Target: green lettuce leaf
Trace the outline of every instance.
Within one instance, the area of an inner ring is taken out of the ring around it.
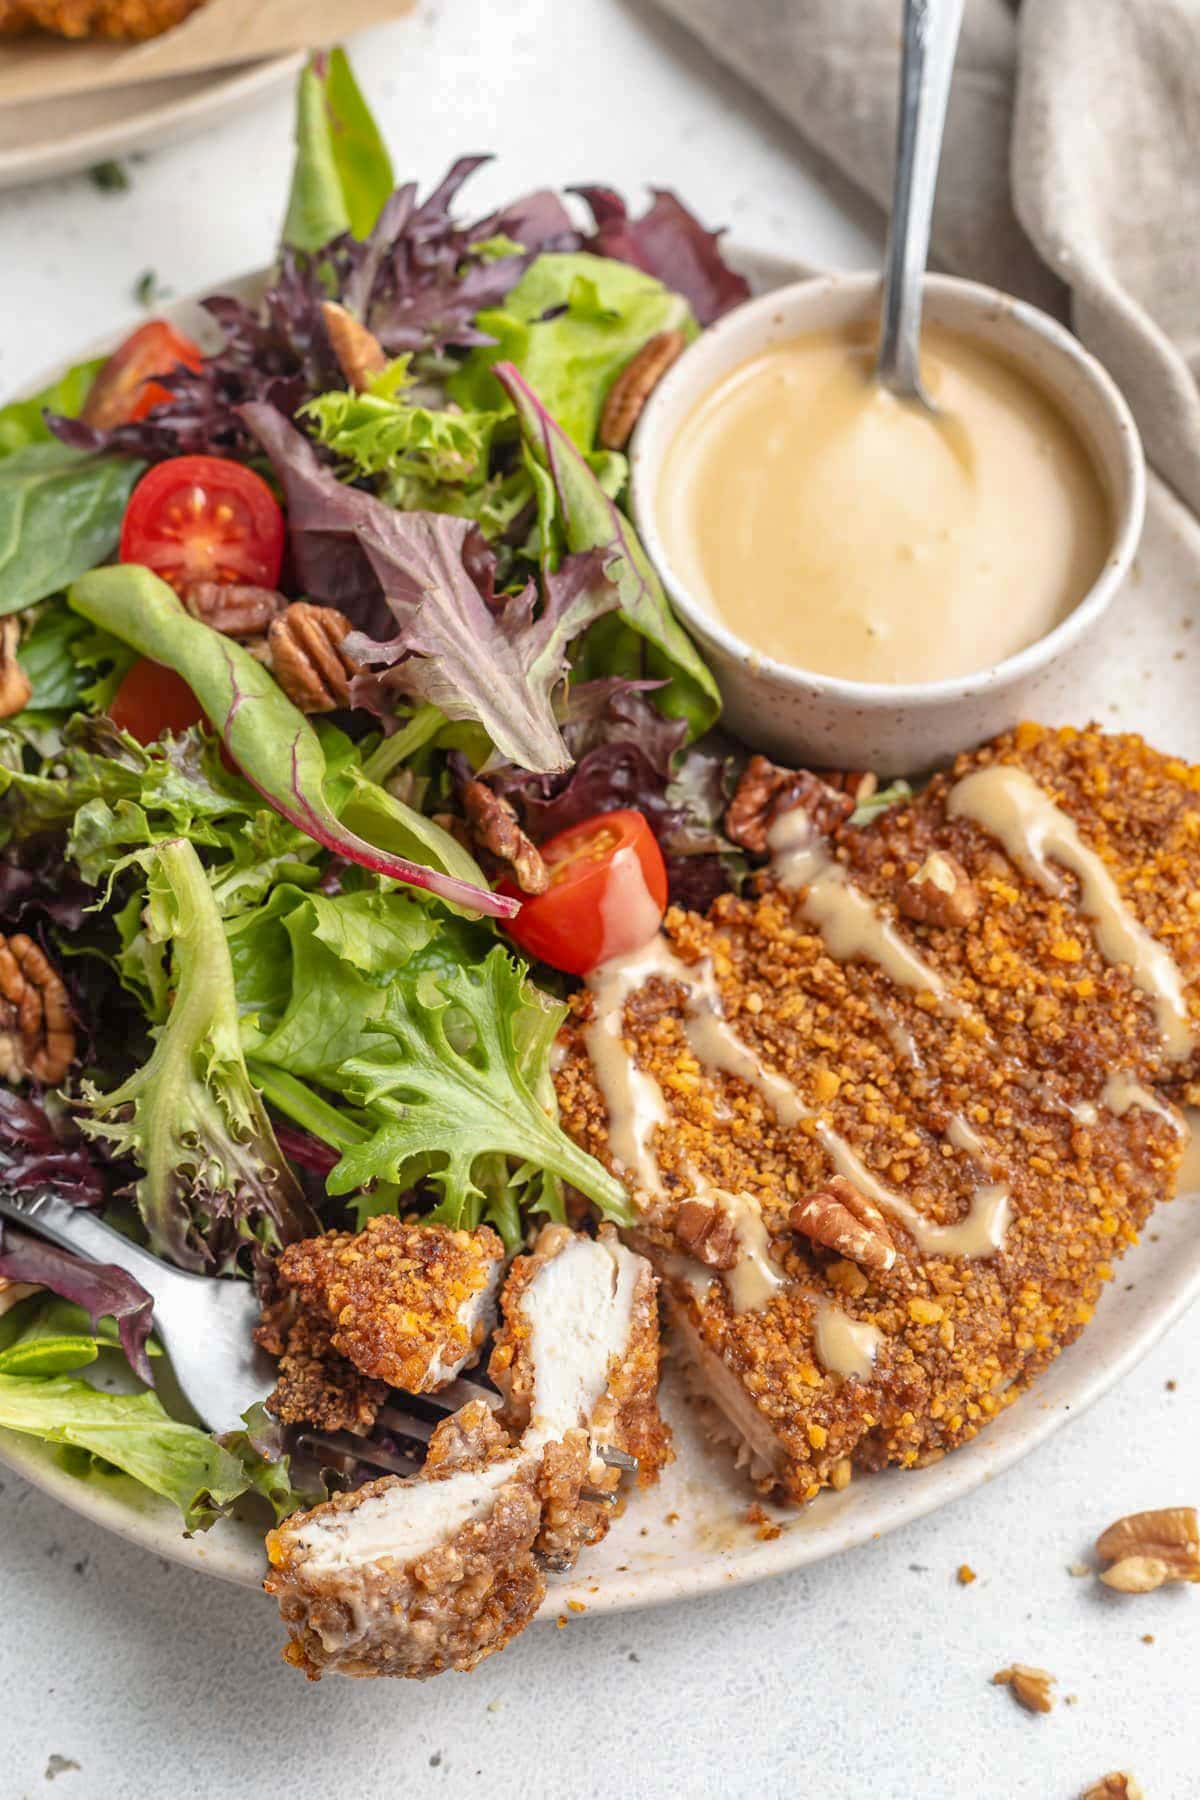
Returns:
[[[40,1379],[0,1373],[0,1427],[54,1444],[70,1446],[122,1472],[176,1505],[188,1531],[205,1530],[242,1495],[255,1490],[271,1499],[280,1518],[308,1498],[291,1490],[286,1464],[267,1464],[239,1434],[230,1434],[235,1449],[225,1448],[196,1427],[171,1419],[152,1390],[128,1395],[99,1391],[82,1380],[63,1375]]]
[[[356,476],[386,475],[389,501],[412,510],[409,494],[443,486],[471,492],[487,481],[492,438],[501,413],[429,408],[409,397],[408,355],[395,360],[361,392],[335,390],[308,401],[300,410],[314,438],[348,464]]]
[[[506,363],[497,365],[496,375],[514,404],[529,459],[540,476],[539,500],[544,556],[553,563],[563,551],[604,553],[604,572],[617,587],[620,601],[618,616],[599,619],[590,629],[609,652],[604,661],[592,655],[583,678],[601,674],[644,675],[665,679],[667,685],[654,699],[668,716],[685,718],[693,739],[709,728],[720,713],[720,697],[714,677],[671,611],[662,587],[631,522],[605,491],[585,459],[517,368]]]
[[[400,971],[388,990],[388,1004],[378,1023],[377,1045],[346,1062],[342,1075],[349,1091],[380,1125],[367,1142],[346,1152],[328,1179],[331,1193],[345,1193],[379,1179],[407,1185],[414,1162],[437,1162],[425,1178],[442,1191],[437,1216],[456,1224],[476,1224],[488,1199],[478,1173],[479,1160],[500,1153],[526,1167],[528,1181],[544,1171],[573,1184],[614,1220],[632,1223],[631,1206],[620,1183],[568,1138],[546,1109],[547,1091],[541,1079],[553,1037],[566,1010],[526,981],[524,969],[497,945],[481,964],[460,965],[441,975],[415,961]]]
[[[144,465],[128,459],[87,455],[56,442],[31,442],[0,458],[0,615],[21,610],[61,590],[111,554],[116,547],[126,504]]]
[[[283,231],[284,244],[312,254],[346,231],[361,239],[367,237],[395,183],[388,151],[341,48],[315,55],[302,73],[298,85],[295,133],[296,157]]]
[[[496,342],[474,349],[448,385],[451,397],[470,412],[507,412],[506,393],[492,372],[496,362],[509,362],[517,367],[579,450],[592,451],[605,397],[615,377],[650,338],[662,330],[676,329],[693,338],[698,330],[686,301],[634,266],[586,253],[550,253],[537,257],[498,309],[481,311],[475,323]]]
[[[116,1089],[105,1094],[85,1083],[82,1128],[91,1137],[107,1140],[117,1154],[131,1156],[143,1171],[134,1191],[153,1250],[184,1268],[215,1273],[230,1272],[246,1243],[285,1244],[319,1229],[277,1145],[265,1108],[247,1073],[241,1046],[233,971],[220,915],[194,846],[176,838],[136,857],[149,879],[145,932],[150,945],[169,946],[173,1000],[148,1061]]]
[[[52,435],[46,426],[44,414],[48,411],[67,417],[77,417],[82,410],[95,377],[108,358],[100,357],[77,364],[31,398],[11,402],[0,408],[0,458],[31,444],[52,442]]]
[[[358,817],[378,817],[387,824],[389,844],[401,832],[425,848],[423,859],[364,838],[353,823],[349,807],[339,816],[324,739],[246,648],[189,616],[174,592],[148,568],[128,564],[94,570],[72,586],[68,597],[73,608],[138,651],[181,675],[215,725],[238,768],[281,816],[322,847],[381,874],[433,891],[452,903],[500,917],[512,917],[518,903],[488,890],[476,865],[450,835],[382,791],[372,796],[360,772],[352,784],[351,805]]]

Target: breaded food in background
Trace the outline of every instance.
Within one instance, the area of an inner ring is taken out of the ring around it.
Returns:
[[[10,35],[37,29],[72,40],[95,38],[123,41],[144,41],[164,34],[202,6],[206,0],[0,0],[0,33]]]

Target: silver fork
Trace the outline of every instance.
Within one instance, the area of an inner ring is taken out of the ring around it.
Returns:
[[[94,1214],[71,1205],[51,1189],[16,1190],[0,1187],[0,1215],[91,1261],[114,1265],[134,1277],[153,1299],[155,1332],[168,1356],[181,1394],[200,1420],[213,1432],[237,1430],[248,1407],[265,1399],[274,1385],[274,1364],[252,1339],[260,1308],[249,1282],[196,1275],[174,1268],[108,1226]],[[398,1471],[419,1466],[419,1457],[402,1457],[347,1434],[330,1437],[308,1432],[301,1438],[316,1449],[331,1450]],[[496,1406],[498,1395],[459,1378],[436,1394],[419,1397],[438,1413],[447,1413],[476,1398]],[[434,1423],[389,1406],[380,1417],[386,1428],[419,1444],[427,1441]]]

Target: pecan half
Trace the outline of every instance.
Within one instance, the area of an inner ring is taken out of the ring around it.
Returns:
[[[31,1077],[48,1085],[62,1081],[75,1057],[76,1037],[65,984],[40,946],[24,933],[0,937],[0,1076],[14,1083]]]
[[[860,770],[846,771],[822,770],[817,772],[827,786],[850,796],[856,808],[862,805],[878,791],[878,778],[873,772]]]
[[[1115,1771],[1104,1776],[1081,1793],[1080,1800],[1145,1800],[1144,1792],[1135,1778],[1122,1771]]]
[[[1099,1575],[1102,1583],[1122,1593],[1144,1593],[1175,1582],[1200,1582],[1200,1524],[1196,1507],[1174,1507],[1131,1514],[1116,1521],[1096,1540],[1096,1551],[1110,1566]]]
[[[686,346],[683,334],[676,330],[664,330],[652,336],[615,378],[605,399],[598,430],[598,441],[601,447],[612,450],[623,450],[628,442],[649,395]]]
[[[485,782],[469,780],[462,784],[460,798],[475,841],[494,856],[511,867],[517,884],[524,893],[535,895],[545,893],[549,885],[549,874],[540,852],[521,828],[514,808],[505,798],[495,793]]]
[[[992,1684],[1009,1686],[1015,1698],[1028,1712],[1048,1713],[1053,1707],[1051,1688],[1058,1679],[1043,1669],[1015,1663],[997,1672],[992,1677]]]
[[[17,648],[20,636],[20,623],[16,614],[10,614],[0,622],[0,718],[7,718],[21,712],[29,701],[32,690],[30,682],[18,659]]]
[[[875,1204],[842,1176],[834,1176],[825,1187],[807,1196],[792,1206],[788,1216],[792,1229],[864,1268],[885,1272],[895,1264],[896,1252],[884,1216]]]
[[[978,893],[965,868],[952,855],[934,850],[902,885],[897,896],[898,910],[913,921],[946,927],[963,927],[978,915],[980,904]]]
[[[737,1264],[739,1255],[736,1227],[728,1212],[718,1204],[692,1196],[683,1201],[677,1211],[674,1224],[675,1237],[687,1254],[709,1267],[718,1270],[730,1270]]]
[[[370,330],[341,305],[333,301],[325,301],[321,308],[323,320],[338,364],[349,386],[357,392],[365,391],[373,378],[387,368],[388,356],[379,341]]]
[[[221,633],[235,639],[249,639],[261,636],[287,604],[283,596],[273,589],[247,584],[204,581],[183,584],[178,591],[185,609],[195,618]]]
[[[361,668],[341,647],[351,628],[350,621],[337,609],[294,601],[270,623],[267,638],[273,671],[285,693],[304,714],[326,713],[349,704],[349,681]]]
[[[754,854],[766,854],[770,827],[783,813],[803,809],[820,835],[829,835],[853,813],[856,803],[850,794],[838,791],[810,771],[789,771],[756,754],[749,759],[725,814],[725,833],[732,841]]]

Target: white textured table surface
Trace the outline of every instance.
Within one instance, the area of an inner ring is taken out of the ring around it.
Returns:
[[[142,1556],[7,1477],[0,1477],[0,1800],[54,1791],[63,1800],[175,1800],[175,1796],[448,1796],[814,1796],[861,1800],[1068,1800],[1108,1769],[1130,1769],[1150,1800],[1193,1800],[1200,1792],[1200,1591],[1181,1589],[1128,1601],[1067,1573],[1099,1529],[1125,1510],[1200,1499],[1200,1348],[1193,1314],[1110,1399],[989,1490],[873,1548],[773,1584],[660,1611],[538,1629],[473,1675],[424,1685],[324,1683],[312,1688],[278,1662],[280,1631],[270,1603]],[[500,160],[475,183],[479,209],[532,183],[600,179],[635,190],[645,180],[678,186],[707,218],[726,221],[748,243],[777,244],[815,263],[866,265],[875,253],[870,219],[861,225],[804,170],[792,137],[678,36],[618,0],[513,0],[491,7],[444,4],[359,41],[356,62],[405,172],[429,181],[457,151],[492,147]],[[148,265],[180,293],[264,261],[280,214],[289,158],[290,103],[282,95],[254,117],[134,165],[129,193],[102,196],[85,177],[0,197],[0,392],[77,343],[135,316],[131,286]],[[1074,1702],[1035,1719],[988,1679],[1012,1659],[1048,1667]],[[979,1573],[968,1589],[954,1579],[963,1560]]]

